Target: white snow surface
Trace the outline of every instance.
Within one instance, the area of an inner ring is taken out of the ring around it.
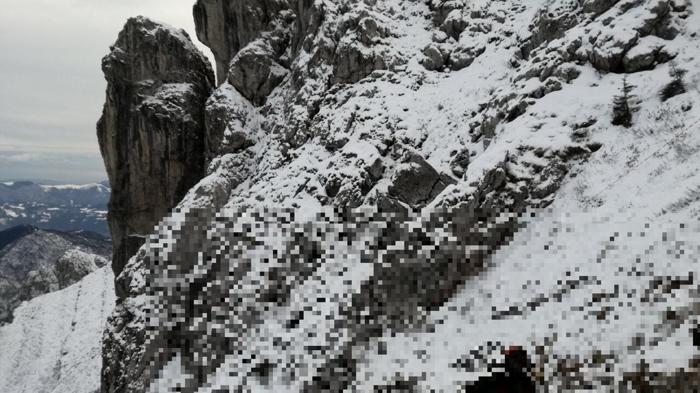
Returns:
[[[24,303],[15,310],[13,323],[0,328],[0,392],[27,393],[93,393],[100,388],[101,352],[101,339],[107,318],[112,311],[115,300],[111,267],[107,266],[92,273],[79,282],[65,289],[38,297]]]

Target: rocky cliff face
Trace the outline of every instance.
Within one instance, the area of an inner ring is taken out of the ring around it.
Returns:
[[[215,52],[219,82],[204,104],[206,176],[188,191],[176,209],[116,280],[124,299],[111,318],[105,335],[103,389],[108,392],[169,391],[203,392],[284,390],[341,392],[353,384],[360,391],[456,391],[485,369],[483,352],[495,342],[525,344],[541,363],[538,383],[566,390],[584,386],[620,386],[636,369],[620,359],[634,358],[638,365],[641,351],[628,349],[635,335],[655,335],[641,320],[625,335],[611,337],[612,325],[595,325],[599,314],[604,322],[612,310],[633,321],[639,307],[659,313],[662,305],[648,305],[640,293],[660,277],[688,277],[693,265],[687,259],[664,274],[662,264],[654,265],[639,288],[635,306],[607,303],[632,274],[623,253],[613,257],[608,274],[593,273],[611,245],[576,246],[582,235],[544,213],[541,222],[518,216],[525,209],[553,207],[552,217],[564,217],[569,209],[598,208],[611,215],[619,209],[635,209],[666,220],[668,212],[692,212],[695,196],[664,194],[664,210],[642,197],[626,202],[631,189],[660,196],[667,187],[655,185],[667,170],[690,187],[700,179],[682,166],[671,168],[665,162],[698,156],[700,141],[693,139],[693,148],[660,153],[654,147],[673,139],[693,124],[699,110],[692,105],[700,92],[687,91],[661,104],[659,94],[670,82],[671,60],[689,70],[698,63],[698,18],[689,2],[661,0],[447,1],[229,1],[199,0],[193,9],[199,38]],[[366,208],[394,212],[402,219],[382,232],[358,218],[355,239],[332,218],[319,235],[313,224],[269,224],[268,217],[246,212],[263,207],[285,207],[309,214],[330,206]],[[631,115],[636,125],[628,130],[613,125],[611,105],[624,83],[637,86]],[[458,206],[471,221],[445,221],[442,229],[408,215],[408,211]],[[583,366],[563,378],[569,364],[601,363],[600,356],[616,358],[620,366],[590,378]],[[597,335],[608,338],[613,354],[570,352]],[[572,311],[590,330],[590,335],[579,334],[579,323],[546,325],[539,322],[566,320]],[[346,261],[331,251],[339,245],[356,250],[358,261]],[[587,261],[580,266],[560,246],[579,250]],[[464,241],[453,248],[442,248],[440,234]],[[647,163],[643,174],[620,182],[634,167]],[[678,338],[671,327],[652,347]],[[625,245],[637,250],[651,245],[643,240]],[[592,222],[593,233],[606,233],[600,222]],[[618,227],[636,233],[635,220]],[[683,304],[684,315],[691,319],[692,306]],[[522,232],[521,220],[529,222],[532,231]],[[688,85],[700,75],[683,75]],[[528,239],[543,237],[528,249]],[[595,299],[579,307],[581,297]],[[567,296],[580,288],[581,296]]]
[[[98,138],[113,192],[109,204],[109,222],[114,244],[113,267],[116,275],[122,270],[127,261],[143,243],[145,237],[152,232],[155,224],[176,205],[185,194],[204,174],[204,105],[214,83],[214,75],[208,62],[183,31],[159,24],[139,16],[128,21],[108,55],[103,60],[103,70],[108,83],[106,102],[97,129]]]
[[[221,82],[225,81],[230,62],[239,51],[249,43],[258,38],[261,32],[271,30],[283,11],[291,14],[290,2],[286,0],[266,0],[260,1],[248,0],[231,2],[223,0],[201,0],[196,3],[193,10],[198,38],[213,51],[216,61],[217,74]],[[250,73],[258,70],[249,69]]]

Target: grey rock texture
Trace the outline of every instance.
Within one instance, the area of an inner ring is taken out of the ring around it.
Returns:
[[[145,283],[138,281],[143,279],[138,269],[130,270],[136,267],[142,267],[143,259],[143,253],[138,253],[129,263],[122,274],[115,278],[115,286],[121,287],[117,292],[122,294],[123,298],[117,301],[113,312],[108,319],[103,338],[102,347],[101,393],[110,393],[145,392],[147,385],[145,379],[142,361],[146,336],[143,308],[145,304],[137,299],[142,298],[145,290]]]
[[[439,173],[420,155],[410,152],[404,156],[391,179],[391,184],[388,189],[389,195],[396,198],[412,207],[417,207],[427,204],[439,195],[446,186],[457,182],[447,176]]]
[[[664,39],[672,39],[677,33],[670,14],[670,3],[666,0],[655,0],[642,5],[644,14],[643,18],[638,18],[636,22],[632,27],[621,24],[616,28],[605,34],[600,35],[596,40],[590,55],[590,61],[599,70],[610,72],[632,72],[644,68],[649,68],[651,64],[640,64],[641,60],[631,61],[628,57],[626,65],[624,60],[628,52],[640,43],[640,37],[654,36]],[[635,6],[631,4],[623,3],[618,10],[610,8],[607,13],[614,12],[623,13]]]
[[[468,168],[470,160],[470,153],[468,149],[463,149],[456,152],[454,156],[450,162],[450,168],[453,174],[459,178],[463,176]]]
[[[423,66],[428,70],[432,71],[441,69],[445,64],[445,57],[438,47],[432,44],[423,49],[423,53],[425,57],[422,61]]]
[[[228,74],[228,81],[233,86],[245,97],[258,106],[262,105],[273,89],[279,85],[288,73],[288,71],[276,61],[276,56],[273,48],[267,39],[258,39],[249,44],[236,54],[230,64]]]
[[[452,12],[461,10],[467,5],[468,1],[462,0],[430,0],[429,5],[431,9],[434,13],[434,20],[438,25],[445,21]]]
[[[354,44],[341,43],[338,49],[335,66],[336,68],[334,79],[334,83],[354,83],[366,77],[376,70],[382,70],[387,68],[387,61],[386,57],[369,50],[369,52]]]
[[[579,1],[571,0],[573,1],[565,1],[555,5],[545,7],[540,9],[533,22],[532,27],[533,34],[530,40],[530,45],[534,48],[542,44],[564,36],[567,30],[577,25],[580,20],[580,15],[574,11],[580,6]]]
[[[205,119],[206,127],[206,143],[207,163],[218,156],[238,152],[255,144],[255,133],[249,130],[259,127],[257,118],[253,105],[232,86],[228,84],[224,84],[212,94],[207,102]]]
[[[143,243],[145,236],[152,232],[154,226],[185,194],[204,175],[205,152],[204,106],[214,84],[214,77],[209,63],[183,31],[159,24],[143,17],[128,20],[110,52],[103,60],[103,70],[108,83],[103,113],[97,127],[98,139],[113,192],[109,204],[109,222],[114,244],[113,265],[115,276],[119,274],[128,260]]]
[[[245,0],[239,1],[217,0],[198,0],[193,9],[194,17],[198,38],[213,51],[216,61],[216,68],[218,80],[222,83],[225,81],[230,62],[238,52],[249,43],[258,37],[259,33],[269,30],[279,16],[280,12],[291,8],[289,0]],[[309,1],[301,1],[299,6],[302,10],[303,4]]]
[[[607,11],[615,5],[620,0],[584,0],[582,3],[582,8],[585,13],[594,14],[592,15],[597,16]]]

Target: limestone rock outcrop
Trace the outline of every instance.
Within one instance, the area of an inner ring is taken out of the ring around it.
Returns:
[[[232,85],[244,96],[253,103],[257,105],[262,105],[272,90],[280,84],[288,72],[284,67],[277,62],[275,51],[269,41],[265,39],[260,39],[251,43],[237,53],[230,64],[228,81]]]
[[[206,149],[208,162],[218,156],[231,153],[236,153],[256,143],[250,130],[258,127],[258,121],[253,105],[247,100],[230,84],[223,84],[213,92],[206,105],[206,115],[205,119],[207,132]]]
[[[238,52],[250,42],[257,38],[260,32],[269,30],[271,23],[275,21],[279,12],[290,8],[287,0],[245,0],[239,1],[217,0],[198,0],[193,9],[194,17],[198,38],[213,51],[216,61],[216,69],[219,82],[223,83],[226,79],[229,63]]]
[[[388,190],[390,195],[411,206],[423,206],[431,201],[450,184],[456,183],[453,179],[447,175],[438,173],[424,158],[419,155],[409,151],[402,159],[402,163],[397,166],[396,171],[392,177],[392,182]]]
[[[103,113],[97,127],[97,133],[109,180],[113,190],[109,206],[109,222],[114,244],[113,269],[117,276],[128,260],[142,244],[157,222],[174,207],[190,188],[203,177],[205,164],[204,153],[205,142],[204,111],[205,104],[214,84],[214,76],[208,61],[194,45],[184,31],[160,24],[143,17],[129,19],[108,55],[104,58],[102,67],[108,83]]]

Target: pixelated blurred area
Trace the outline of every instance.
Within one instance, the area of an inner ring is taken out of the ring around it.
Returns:
[[[420,213],[330,209],[309,217],[293,210],[253,209],[180,211],[164,222],[151,240],[144,261],[148,267],[146,316],[148,325],[144,360],[152,392],[208,392],[281,391],[298,392],[420,392],[655,391],[692,392],[700,385],[697,350],[700,345],[698,290],[698,225],[672,224],[657,227],[637,218],[557,215],[548,210],[508,212],[461,207]],[[639,220],[636,233],[619,230],[630,227],[630,220]]]

